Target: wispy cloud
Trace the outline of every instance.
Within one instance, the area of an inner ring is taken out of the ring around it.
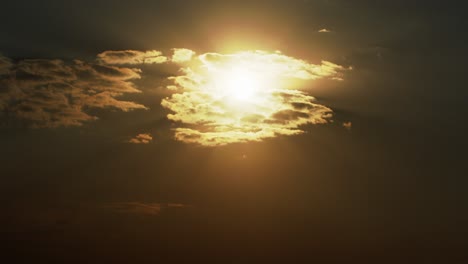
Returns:
[[[153,50],[148,51],[126,50],[120,51],[105,51],[97,55],[98,61],[105,64],[115,65],[134,64],[159,64],[167,62],[168,58],[165,56],[163,56],[161,51]]]
[[[86,113],[85,110],[91,108],[106,108],[110,107],[124,111],[129,111],[135,109],[147,109],[142,105],[134,102],[121,100],[117,97],[127,93],[137,93],[141,92],[133,85],[132,80],[140,78],[140,70],[132,68],[109,66],[77,60],[68,63],[62,60],[34,59],[25,59],[12,64],[6,59],[2,57],[3,73],[0,77],[0,110],[7,115],[27,121],[34,127],[81,126],[84,122],[97,119],[97,117]]]
[[[324,28],[317,31],[320,33],[331,33],[332,31],[328,29]]]
[[[177,203],[152,203],[130,202],[121,202],[119,203],[110,203],[105,205],[104,207],[109,209],[115,212],[128,214],[148,216],[155,216],[160,215],[162,211],[167,210],[179,208],[186,208],[191,206],[183,204]]]
[[[146,133],[147,134],[139,134],[133,138],[128,141],[129,143],[138,144],[149,144],[152,140],[153,139],[151,135]]]
[[[180,141],[208,146],[222,145],[239,142],[256,141],[281,135],[292,135],[304,133],[302,126],[309,124],[320,124],[327,123],[332,116],[332,110],[325,106],[318,104],[313,97],[300,90],[287,88],[287,82],[295,80],[314,80],[322,78],[336,79],[341,77],[341,72],[347,69],[330,62],[324,61],[319,64],[311,64],[306,61],[287,56],[278,52],[272,53],[261,51],[248,51],[231,54],[207,53],[194,58],[189,67],[182,69],[182,75],[169,78],[175,83],[168,88],[179,91],[162,101],[162,106],[170,110],[169,119],[178,122],[179,127],[175,128],[175,138]],[[254,75],[256,83],[251,96],[245,100],[236,100],[237,90],[249,85],[243,79],[247,75]],[[231,76],[235,71],[240,71],[240,76]]]

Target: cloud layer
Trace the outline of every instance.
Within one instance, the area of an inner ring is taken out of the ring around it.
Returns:
[[[182,69],[182,75],[169,78],[175,83],[169,89],[179,91],[162,101],[162,106],[170,110],[169,119],[178,122],[179,127],[175,128],[175,138],[183,142],[200,144],[207,146],[214,146],[240,142],[256,141],[281,135],[292,135],[304,133],[303,126],[309,124],[320,124],[327,123],[332,116],[332,109],[316,103],[315,98],[299,90],[288,88],[288,82],[295,80],[313,80],[321,78],[341,79],[340,72],[346,69],[338,65],[325,61],[317,65],[284,55],[278,52],[272,53],[261,51],[247,51],[233,54],[206,53],[194,58],[189,67]],[[239,91],[247,87],[252,90],[243,100],[236,100]],[[254,76],[247,80],[243,80],[246,76]]]
[[[32,127],[40,127],[78,126],[87,121],[98,119],[85,111],[89,108],[112,108],[127,111],[135,109],[147,109],[142,105],[134,102],[119,100],[118,97],[127,93],[137,93],[141,92],[133,85],[132,80],[140,78],[140,70],[131,68],[118,67],[93,63],[89,63],[77,60],[69,63],[61,60],[33,59],[20,60],[15,63],[4,57],[0,57],[0,110],[7,116],[21,119],[29,122]]]
[[[142,70],[132,67],[144,64],[154,64],[173,63],[180,66],[180,74],[168,78],[173,83],[166,87],[174,93],[161,101],[161,105],[170,111],[167,118],[176,122],[175,139],[187,143],[194,143],[206,146],[215,146],[241,142],[257,141],[282,135],[294,135],[304,133],[304,126],[311,124],[326,124],[332,116],[332,110],[316,102],[315,98],[291,85],[298,81],[310,81],[325,78],[342,81],[342,72],[346,69],[339,65],[326,61],[314,64],[276,52],[254,51],[244,51],[231,54],[207,53],[196,56],[194,51],[187,49],[172,49],[173,55],[167,58],[158,50],[142,51],[131,50],[115,51],[105,51],[97,55],[95,62],[53,60],[43,59],[28,59],[13,61],[0,55],[0,110],[7,116],[27,121],[33,127],[79,126],[88,121],[95,120],[96,116],[90,115],[88,110],[94,108],[112,108],[124,111],[139,109],[148,109],[143,105],[135,102],[119,100],[119,96],[129,93],[139,93],[133,82],[141,77]],[[127,142],[138,144],[148,144],[153,138],[148,134],[139,134]]]

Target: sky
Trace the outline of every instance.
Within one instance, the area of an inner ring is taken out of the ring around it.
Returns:
[[[466,172],[466,121],[468,93],[466,89],[467,27],[463,4],[452,1],[288,0],[254,1],[176,0],[168,1],[34,1],[21,0],[2,3],[0,22],[0,200],[3,206],[0,216],[1,253],[13,263],[45,262],[50,263],[436,263],[463,263],[467,261],[468,201]]]

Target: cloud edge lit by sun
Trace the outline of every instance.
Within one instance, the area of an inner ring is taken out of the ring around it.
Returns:
[[[326,78],[334,80],[342,80],[342,73],[346,68],[328,61],[323,61],[319,64],[313,64],[285,55],[280,52],[254,51],[242,51],[231,54],[209,53],[200,54],[180,69],[182,74],[168,78],[174,83],[167,87],[174,92],[170,97],[163,99],[161,105],[172,112],[166,116],[177,124],[174,130],[176,140],[188,143],[193,143],[205,146],[216,146],[253,141],[257,141],[282,135],[295,135],[305,133],[304,126],[310,124],[326,124],[332,117],[333,110],[317,103],[315,98],[296,88],[284,87],[285,82],[293,80],[311,81]]]

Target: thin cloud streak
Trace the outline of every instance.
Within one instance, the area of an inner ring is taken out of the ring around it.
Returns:
[[[133,215],[148,216],[156,216],[160,215],[163,211],[167,210],[185,208],[191,207],[189,205],[177,203],[153,203],[131,202],[117,202],[115,203],[111,203],[104,205],[104,207],[114,212]]]

